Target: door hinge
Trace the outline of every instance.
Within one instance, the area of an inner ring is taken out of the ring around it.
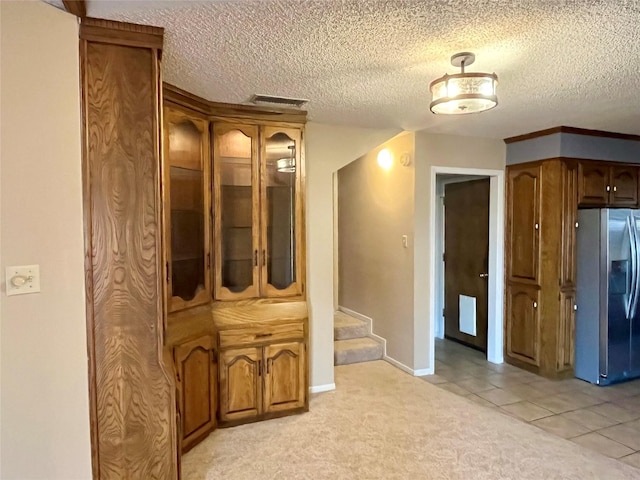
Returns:
[[[442,311],[442,316],[445,317],[445,308],[443,308]]]
[[[168,285],[169,281],[169,262],[166,262],[166,282]]]
[[[209,270],[210,267],[210,253],[207,253],[207,263],[206,265]]]
[[[442,261],[445,262],[446,262],[446,255],[444,252],[442,255]]]

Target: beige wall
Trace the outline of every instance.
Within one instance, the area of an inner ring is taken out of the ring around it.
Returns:
[[[505,170],[506,150],[503,140],[430,134],[419,132],[416,136],[415,144],[416,154],[415,177],[415,207],[414,230],[416,248],[414,254],[414,331],[413,346],[414,354],[413,369],[418,370],[429,370],[434,367],[430,362],[430,334],[431,322],[436,320],[430,318],[431,304],[429,296],[430,286],[429,270],[431,261],[429,253],[430,243],[429,227],[431,211],[431,201],[433,194],[431,190],[431,170],[433,166],[479,169]]]
[[[339,305],[355,311],[372,319],[373,333],[386,339],[386,355],[407,366],[413,365],[413,303],[414,259],[413,255],[414,183],[414,165],[402,166],[398,160],[403,153],[408,153],[413,160],[415,135],[411,133],[403,133],[341,169],[338,174]],[[394,160],[391,169],[385,170],[377,162],[378,152],[383,149],[389,150]],[[402,235],[408,236],[408,248],[403,247]]]
[[[2,2],[1,7],[1,159],[0,262],[3,281],[6,265],[40,264],[41,293],[7,297],[4,282],[0,293],[1,337],[0,355],[1,373],[1,479],[91,479],[84,283],[80,134],[78,28],[76,18],[41,2]]]
[[[333,208],[334,174],[340,168],[363,155],[397,134],[400,130],[379,130],[326,125],[310,122],[306,129],[307,227],[307,280],[310,315],[311,356],[310,361],[312,387],[320,388],[334,384],[333,365],[333,324],[334,302],[334,213]]]

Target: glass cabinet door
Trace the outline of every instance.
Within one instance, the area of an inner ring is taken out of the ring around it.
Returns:
[[[214,129],[214,187],[215,195],[214,206],[216,230],[215,255],[216,262],[215,289],[215,299],[226,300],[257,297],[259,293],[259,265],[260,261],[259,242],[259,198],[258,194],[259,174],[257,162],[258,154],[258,129],[254,126],[215,124]]]
[[[165,220],[167,256],[168,309],[172,311],[208,302],[210,298],[210,269],[208,205],[210,201],[209,178],[209,143],[208,122],[171,109],[165,109],[165,177],[164,182]]]
[[[265,126],[263,143],[261,204],[262,208],[262,270],[261,274],[263,295],[269,297],[301,294],[301,270],[299,250],[302,244],[300,226],[302,218],[300,181],[302,177],[301,173],[300,130]]]

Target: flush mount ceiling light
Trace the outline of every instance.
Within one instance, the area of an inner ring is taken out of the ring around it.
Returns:
[[[278,159],[276,162],[276,167],[278,172],[285,173],[292,173],[296,171],[295,146],[293,145],[288,147],[291,152],[289,157]]]
[[[485,73],[465,73],[465,67],[471,65],[475,60],[475,54],[468,52],[456,53],[451,58],[451,64],[462,69],[460,74],[446,75],[433,81],[430,85],[432,96],[432,101],[429,109],[435,114],[463,114],[476,113],[491,109],[497,105],[497,97],[496,93],[497,83],[497,75]]]

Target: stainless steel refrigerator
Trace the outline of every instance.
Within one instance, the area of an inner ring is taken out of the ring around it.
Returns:
[[[590,209],[578,211],[577,248],[577,284],[575,328],[575,376],[595,384],[606,385],[640,376],[640,210],[626,209]]]

